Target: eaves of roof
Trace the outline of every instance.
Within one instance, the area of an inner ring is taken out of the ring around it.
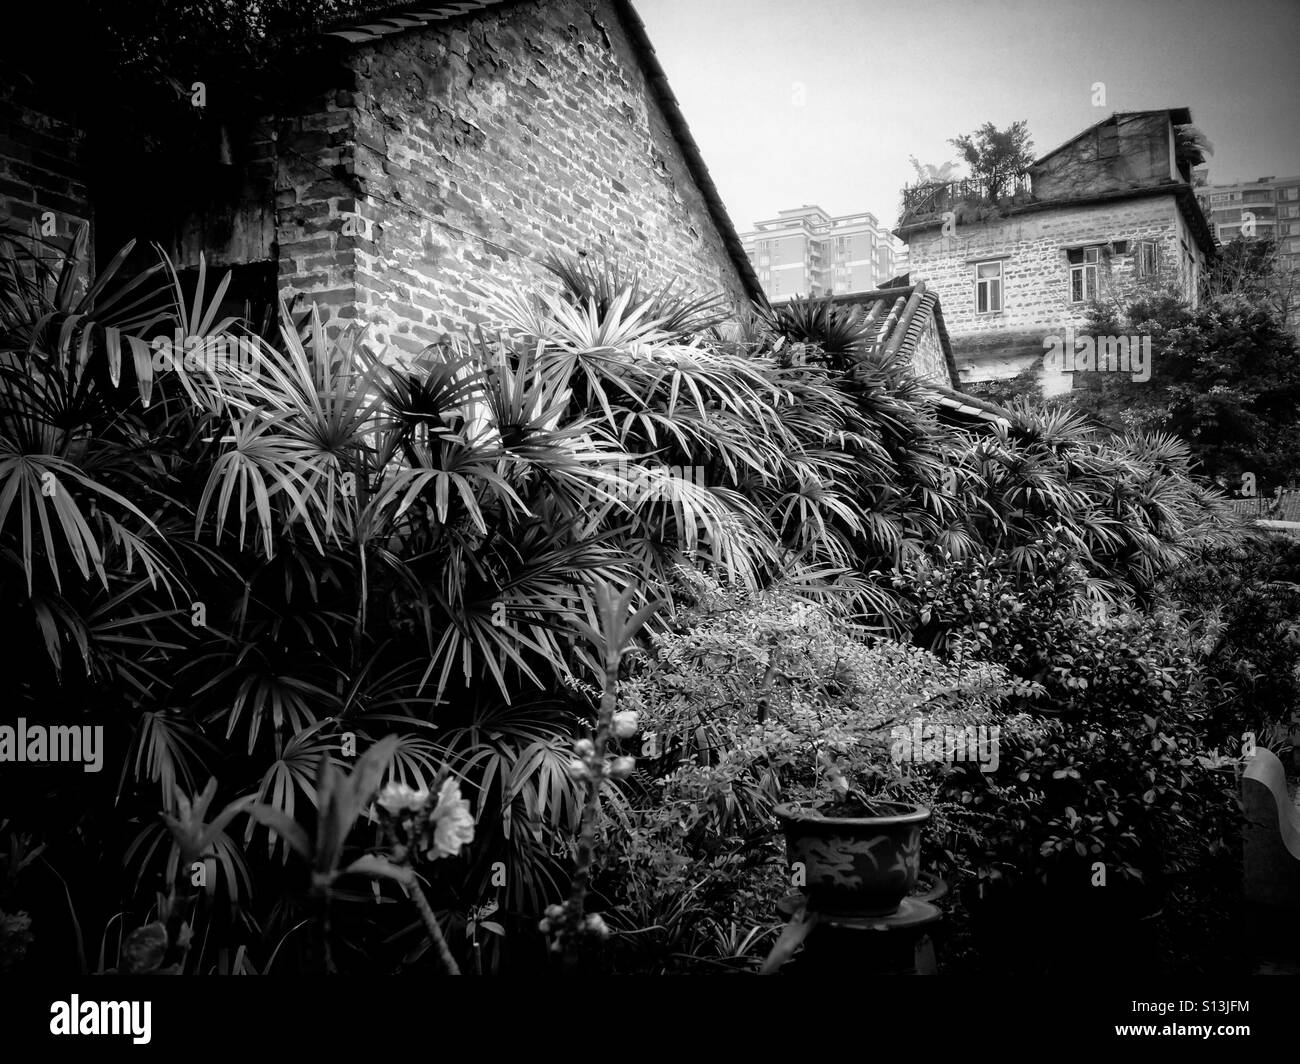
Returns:
[[[665,120],[747,294],[754,302],[765,305],[767,301],[757,275],[723,203],[648,36],[645,26],[630,0],[611,0],[618,14]],[[390,34],[403,32],[454,19],[477,16],[487,9],[514,5],[531,0],[462,0],[455,3],[416,3],[376,5],[351,14],[327,26],[325,32],[354,44],[369,42]]]
[[[987,400],[927,381],[925,385],[932,392],[936,405],[957,414],[1010,428],[1012,415],[1004,408]]]

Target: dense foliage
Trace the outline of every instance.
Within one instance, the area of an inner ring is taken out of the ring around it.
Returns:
[[[0,244],[0,587],[16,617],[4,654],[14,716],[105,728],[104,772],[44,775],[7,794],[0,933],[5,965],[164,971],[521,971],[561,958],[628,971],[747,969],[778,926],[773,903],[789,886],[770,813],[776,801],[807,799],[830,781],[930,804],[940,870],[956,883],[1060,881],[1084,861],[1166,893],[1219,858],[1228,809],[1209,743],[1226,745],[1259,696],[1293,699],[1292,688],[1257,673],[1294,667],[1285,557],[1253,612],[1236,612],[1192,566],[1246,564],[1222,496],[1193,479],[1187,447],[1153,432],[1106,438],[1071,414],[1017,405],[1007,427],[976,431],[945,426],[904,359],[879,353],[862,318],[824,303],[765,310],[733,330],[715,300],[649,286],[608,260],[554,263],[554,282],[490,300],[499,329],[435,346],[412,365],[390,361],[359,333],[327,334],[315,313],[283,318],[275,344],[217,313],[226,282],[185,287],[167,262],[126,278],[126,250],[87,287],[73,257],[53,274],[18,240]],[[898,764],[887,741],[897,720],[914,717],[1003,728],[1004,768],[993,774],[949,763]],[[1248,669],[1228,666],[1255,621],[1270,637]],[[214,359],[236,339],[250,362]]]

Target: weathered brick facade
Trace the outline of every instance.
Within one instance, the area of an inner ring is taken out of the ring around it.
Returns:
[[[237,120],[220,116],[221,84],[208,86],[216,107],[194,120],[222,130],[224,152],[192,161],[212,181],[180,183],[175,200],[114,185],[111,201],[97,205],[116,243],[133,236],[160,242],[181,269],[196,267],[201,252],[210,267],[250,267],[229,293],[230,313],[247,298],[269,302],[276,273],[280,295],[318,304],[331,328],[362,320],[377,343],[408,356],[448,333],[485,320],[480,292],[551,282],[541,263],[550,256],[605,250],[653,284],[671,282],[694,294],[723,293],[738,307],[760,291],[737,238],[720,207],[634,12],[618,0],[529,0],[491,4],[367,41],[334,44],[264,90],[266,118]],[[39,100],[0,99],[0,204],[24,226],[45,206],[59,212],[59,232],[91,216],[97,186],[78,171],[79,131],[41,112]]]
[[[54,117],[37,89],[12,71],[0,68],[0,213],[8,216],[3,223],[8,228],[31,234],[34,225],[44,242],[67,249],[79,228],[89,229],[94,219],[88,196],[83,153],[86,138],[83,130],[66,116]]]
[[[1124,253],[1103,254],[1097,273],[1100,298],[1120,296],[1135,285],[1138,241],[1156,242],[1162,275],[1180,280],[1193,295],[1205,261],[1172,194],[1136,196],[1087,206],[1059,207],[957,225],[949,238],[938,228],[909,235],[911,276],[939,294],[960,378],[965,382],[1004,379],[1022,372],[1044,357],[1043,336],[1085,323],[1086,304],[1071,303],[1069,249],[1096,243],[1128,242]],[[975,263],[1002,261],[1002,311],[984,314],[976,313]]]
[[[747,298],[741,278],[664,118],[614,5],[604,0],[556,0],[505,7],[444,27],[424,27],[351,48],[345,85],[313,112],[281,122],[276,138],[275,223],[282,291],[316,301],[334,324],[357,317],[371,325],[374,340],[409,354],[467,323],[484,321],[475,289],[535,284],[547,255],[606,247],[659,283],[676,279],[695,292],[722,291],[738,303]]]

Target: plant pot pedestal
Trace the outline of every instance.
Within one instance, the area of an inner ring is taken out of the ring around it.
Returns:
[[[784,969],[785,973],[819,978],[873,975],[937,975],[936,932],[943,917],[943,911],[929,899],[942,896],[947,890],[942,881],[936,881],[936,887],[923,896],[905,898],[897,912],[886,916],[862,917],[820,914],[801,951]],[[795,893],[781,900],[777,907],[786,917],[794,917],[806,903],[805,895]]]

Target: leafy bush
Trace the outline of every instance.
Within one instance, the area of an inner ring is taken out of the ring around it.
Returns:
[[[822,777],[842,778],[865,793],[934,805],[936,831],[947,830],[946,806],[933,803],[945,766],[898,764],[891,758],[894,730],[921,717],[934,724],[1003,724],[1032,733],[1029,718],[1008,715],[1000,708],[1008,695],[1030,691],[1008,682],[1004,669],[990,664],[951,665],[921,649],[874,637],[795,585],[782,584],[758,593],[741,591],[683,572],[681,595],[692,603],[677,616],[672,632],[659,635],[620,690],[620,705],[638,713],[640,756],[627,820],[609,824],[613,870],[601,886],[616,933],[616,962],[632,971],[733,968],[754,964],[757,947],[775,925],[775,902],[790,889],[782,845],[772,813],[779,802],[809,800],[828,793]],[[749,948],[745,957],[725,953],[739,929]]]
[[[1225,934],[1225,912],[1205,913],[1203,904],[1218,905],[1234,872],[1231,841],[1236,833],[1235,780],[1212,735],[1214,687],[1207,683],[1178,613],[1166,607],[1142,612],[1090,608],[1087,573],[1066,549],[1050,541],[1033,583],[1018,587],[1006,556],[993,556],[986,565],[973,559],[894,578],[915,607],[916,636],[935,646],[1003,665],[1013,675],[1040,685],[1019,707],[1041,715],[1042,729],[1032,737],[1004,729],[1001,767],[994,777],[958,764],[944,780],[938,801],[954,803],[963,811],[950,817],[960,828],[945,841],[944,865],[974,909],[1005,904],[1008,915],[987,934],[993,938],[1057,919],[1092,928],[1089,918],[1104,910],[1111,921],[1155,910],[1172,899]],[[976,954],[997,952],[988,936]],[[1168,950],[1191,949],[1186,939]],[[1125,922],[1114,933],[1132,935]]]

